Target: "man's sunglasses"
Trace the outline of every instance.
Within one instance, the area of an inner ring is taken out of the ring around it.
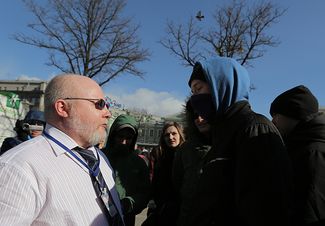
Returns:
[[[103,99],[99,99],[83,98],[63,98],[63,100],[86,100],[91,102],[94,103],[94,104],[96,108],[97,109],[101,110],[105,108],[106,106],[108,110],[110,106],[110,104],[108,102]]]

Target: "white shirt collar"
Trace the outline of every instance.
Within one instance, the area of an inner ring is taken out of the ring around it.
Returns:
[[[65,133],[53,126],[47,123],[46,125],[45,132],[46,132],[57,140],[71,150],[72,149],[78,146],[79,146],[74,140]],[[65,150],[59,146],[53,141],[49,139],[47,139],[57,156],[65,153]],[[88,148],[88,149],[93,151],[96,149],[93,147]]]

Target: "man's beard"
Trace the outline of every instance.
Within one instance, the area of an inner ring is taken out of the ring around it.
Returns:
[[[84,124],[86,123],[82,122],[78,116],[74,114],[71,118],[69,125],[70,129],[72,129],[78,132],[79,136],[84,138],[88,144],[90,146],[94,146],[105,140],[106,136],[107,136],[106,130],[102,133],[98,128],[94,128],[94,126],[92,125]]]
[[[100,143],[104,140],[106,136],[106,132],[105,132],[102,134],[101,135],[99,131],[95,131],[90,137],[89,140],[89,144],[92,146],[94,146]]]

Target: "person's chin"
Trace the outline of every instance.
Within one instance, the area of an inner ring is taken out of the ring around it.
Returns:
[[[98,130],[94,132],[91,137],[88,138],[89,140],[90,145],[96,145],[103,141],[104,139],[105,141],[106,135],[106,130]]]
[[[210,132],[210,125],[206,124],[204,125],[198,126],[198,129],[201,133],[205,133]]]
[[[104,138],[107,134],[106,127],[104,126],[99,126],[96,132],[101,136],[104,136]]]
[[[167,145],[171,148],[175,148],[177,145],[174,143]]]
[[[31,137],[33,138],[38,136],[42,134],[43,133],[31,133]]]
[[[100,137],[100,140],[104,140],[106,138],[107,134],[106,130],[101,130],[103,131],[98,132],[98,136]]]

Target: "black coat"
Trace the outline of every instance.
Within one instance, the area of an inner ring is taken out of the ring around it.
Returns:
[[[318,225],[325,225],[325,115],[322,113],[317,113],[309,121],[302,121],[296,126],[294,130],[285,140],[286,146],[289,154],[292,160],[294,171],[294,182],[295,186],[294,199],[294,225],[307,225],[310,223],[314,223],[318,222]]]
[[[10,149],[18,145],[27,140],[28,140],[28,139],[27,135],[25,139],[25,137],[20,137],[16,136],[18,137],[11,137],[5,138],[2,144],[0,151],[0,155],[1,155]]]
[[[247,101],[240,101],[229,108],[223,118],[218,120],[213,127],[212,145],[204,145],[188,137],[190,142],[183,146],[182,150],[176,153],[174,165],[174,183],[180,192],[181,202],[180,214],[178,225],[187,226],[206,226],[210,225],[227,226],[262,226],[289,225],[289,209],[290,201],[289,194],[291,190],[291,166],[281,138],[276,128],[267,118],[252,111]]]
[[[172,148],[165,148],[162,155],[155,159],[154,164],[154,169],[152,181],[152,197],[157,207],[153,210],[148,211],[155,214],[155,226],[166,226],[164,225],[172,226],[176,225],[176,221],[178,213],[179,204],[178,201],[178,197],[173,186],[172,181],[172,170],[175,153],[177,152],[178,148],[170,149]]]

